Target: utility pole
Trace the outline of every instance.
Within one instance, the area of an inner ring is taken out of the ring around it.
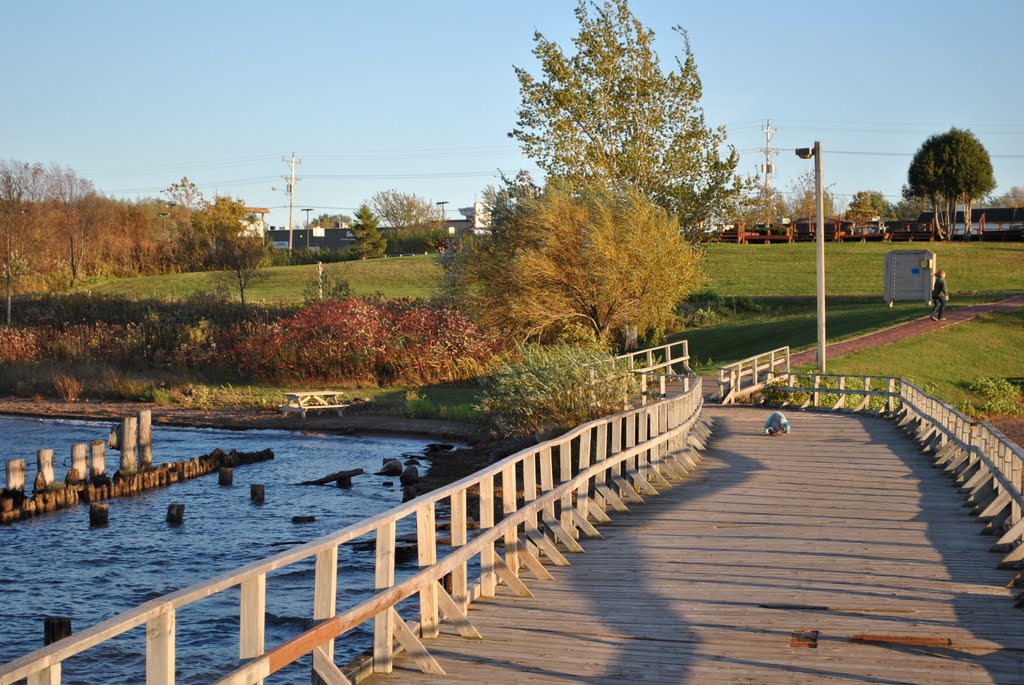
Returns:
[[[766,124],[762,131],[766,137],[765,147],[761,149],[765,156],[765,163],[761,166],[761,170],[764,175],[764,194],[766,201],[769,196],[770,186],[770,175],[775,172],[775,167],[772,163],[772,157],[778,154],[778,151],[771,148],[771,142],[772,138],[777,131],[776,129],[772,129],[770,125],[770,120],[766,120]]]
[[[287,191],[289,194],[289,212],[288,241],[289,259],[291,258],[293,245],[294,217],[294,201],[295,183],[297,179],[295,175],[295,168],[296,164],[301,164],[301,160],[296,159],[294,152],[292,152],[290,159],[286,157],[281,158],[286,163],[290,163],[290,176],[282,176],[283,180],[287,181]]]

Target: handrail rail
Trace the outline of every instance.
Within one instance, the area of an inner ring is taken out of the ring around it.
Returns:
[[[718,377],[719,389],[717,396],[723,404],[733,403],[740,396],[760,389],[780,371],[786,373],[790,372],[790,346],[785,346],[720,367]],[[749,377],[749,383],[744,383]]]
[[[9,685],[28,676],[32,682],[59,682],[61,661],[146,623],[147,683],[163,685],[174,682],[174,636],[176,611],[206,597],[237,587],[241,589],[240,656],[253,660],[223,682],[259,682],[263,667],[277,669],[317,649],[332,658],[334,637],[372,616],[376,621],[375,667],[390,669],[395,603],[420,591],[423,636],[430,637],[438,621],[438,592],[445,592],[434,581],[455,570],[461,580],[453,581],[454,601],[463,609],[475,597],[492,595],[497,579],[514,584],[502,568],[518,574],[519,560],[529,554],[518,542],[520,525],[527,533],[538,528],[537,513],[544,511],[544,528],[555,528],[555,504],[560,504],[561,526],[572,531],[585,525],[589,509],[597,517],[611,493],[600,496],[595,491],[624,478],[644,480],[642,476],[688,444],[685,435],[699,419],[702,403],[700,378],[688,377],[688,392],[583,424],[558,437],[520,451],[458,481],[322,537],[150,601],[0,667],[0,685]],[[272,571],[312,557],[316,557],[315,592],[315,636],[333,633],[301,653],[290,652],[287,662],[282,662],[280,648],[264,653],[264,611],[267,575]],[[376,536],[377,595],[341,616],[334,616],[337,585],[337,553],[340,545],[373,532]],[[396,522],[409,518],[416,520],[419,563],[425,569],[399,585],[394,584]],[[451,511],[453,553],[438,562],[434,517],[436,507],[441,500],[448,500]],[[471,543],[468,539],[466,515],[467,493],[472,487],[478,491],[481,531]],[[473,593],[466,584],[467,561],[479,555],[482,573]],[[660,369],[687,358],[685,340],[680,358],[664,345],[665,359],[652,365]],[[500,476],[503,518],[494,523],[495,484]],[[492,543],[504,535],[506,560],[499,558]],[[527,492],[526,504],[518,507],[514,494],[520,489]],[[556,488],[554,458],[557,453],[559,484]],[[365,616],[349,626],[353,616]],[[456,612],[443,608],[449,619]]]

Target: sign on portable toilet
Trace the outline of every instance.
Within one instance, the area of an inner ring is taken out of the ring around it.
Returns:
[[[926,250],[896,250],[885,253],[885,269],[884,300],[891,307],[894,301],[911,301],[918,300],[926,302],[930,301],[936,265],[936,258],[933,252]]]

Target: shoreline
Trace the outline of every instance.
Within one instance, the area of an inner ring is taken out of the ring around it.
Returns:
[[[412,419],[400,416],[368,413],[362,407],[350,416],[338,416],[332,412],[311,414],[305,419],[295,414],[284,415],[274,410],[242,409],[204,409],[160,406],[139,402],[67,402],[50,399],[8,397],[0,400],[0,416],[13,416],[33,418],[116,422],[143,409],[151,409],[153,425],[234,430],[279,430],[304,434],[396,436],[418,437],[460,444],[453,450],[433,458],[417,484],[412,486],[416,496],[459,480],[534,442],[532,439],[493,439],[481,425],[436,419]]]

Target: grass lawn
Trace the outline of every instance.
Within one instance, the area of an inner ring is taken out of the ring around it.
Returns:
[[[906,378],[928,392],[959,408],[969,404],[979,407],[985,402],[968,388],[975,379],[990,377],[1008,378],[1019,385],[1024,379],[1024,310],[1017,309],[980,315],[975,319],[891,344],[838,357],[830,361],[829,371],[835,373],[894,375]]]
[[[828,243],[826,247],[826,294],[838,296],[857,295],[881,297],[883,290],[884,253],[896,249],[926,249],[936,253],[938,266],[947,270],[950,289],[954,296],[972,293],[992,293],[1024,290],[1024,243],[914,243],[891,245],[876,243]],[[721,295],[753,297],[790,297],[813,296],[816,291],[814,243],[761,245],[712,244],[707,246],[707,287]],[[342,279],[347,280],[356,296],[380,293],[390,297],[432,295],[439,289],[442,272],[434,256],[422,256],[380,259],[324,265],[329,272],[337,271]],[[216,288],[212,273],[186,273],[93,282],[83,287],[95,292],[129,294],[140,297],[160,297],[181,298],[197,292],[213,292]],[[248,295],[253,300],[301,300],[305,289],[315,280],[315,265],[266,268],[267,279],[252,287]]]
[[[957,294],[1024,291],[1024,243],[934,243],[829,243],[825,245],[825,278],[827,295],[875,295],[880,300],[884,291],[884,254],[894,250],[929,250],[935,253],[937,268],[945,269],[950,291],[956,299]],[[708,279],[707,287],[721,295],[754,297],[773,296],[789,297],[816,294],[815,243],[754,245],[717,244],[708,245],[706,268]]]
[[[715,325],[676,332],[669,336],[671,340],[688,340],[690,353],[697,371],[703,373],[715,369],[722,364],[729,363],[787,345],[794,351],[814,346],[817,342],[816,304],[814,298],[764,298],[762,312],[726,313],[723,321]],[[881,330],[926,316],[930,309],[924,302],[897,302],[890,308],[878,298],[829,298],[826,303],[826,335],[830,343]],[[974,296],[954,299],[953,303],[957,306],[987,302],[997,298]]]
[[[441,279],[441,269],[434,256],[421,255],[412,257],[392,258],[325,264],[325,275],[347,281],[354,295],[372,295],[380,293],[388,297],[426,297],[435,294]],[[81,289],[103,294],[127,294],[136,297],[183,298],[199,292],[214,292],[218,287],[213,273],[201,272],[109,280],[87,284]],[[247,290],[247,300],[302,300],[307,288],[315,287],[316,265],[281,266],[264,269],[265,278]],[[229,291],[232,296],[237,297],[236,289]]]

